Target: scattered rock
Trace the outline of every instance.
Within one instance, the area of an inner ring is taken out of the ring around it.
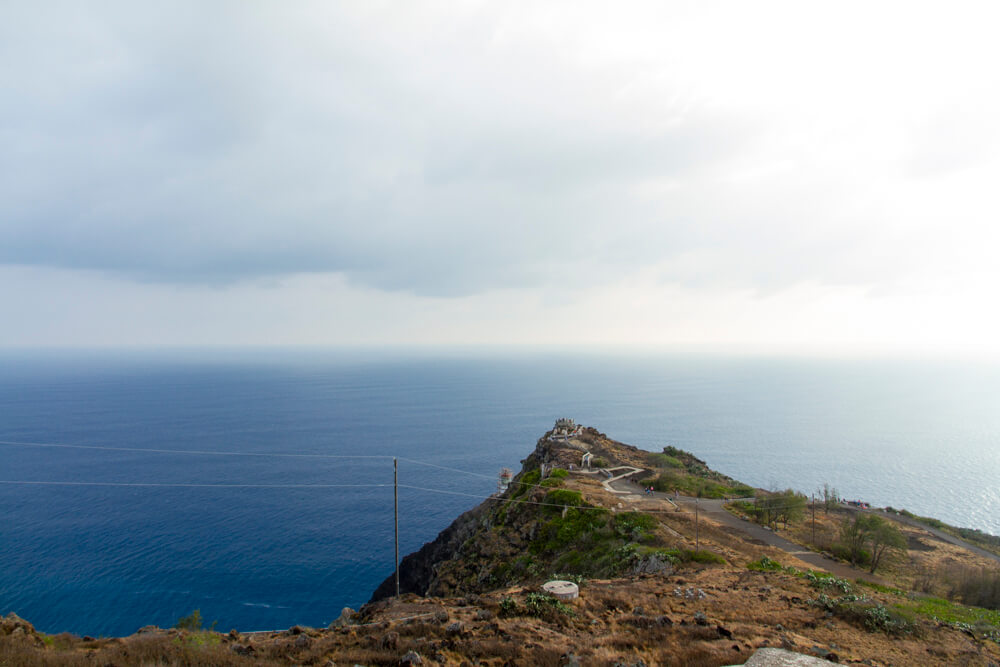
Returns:
[[[13,633],[16,629],[20,628],[23,634],[35,634],[35,627],[27,621],[21,618],[11,611],[8,615],[0,620],[0,633],[9,635]]]
[[[786,650],[775,648],[760,648],[745,662],[745,667],[828,667],[831,663],[822,659]]]
[[[707,618],[703,612],[699,611],[694,614],[694,621],[697,625],[704,626],[708,625]]]
[[[464,631],[464,623],[456,621],[451,623],[446,627],[446,631],[448,635],[461,635]]]
[[[632,574],[669,574],[673,572],[673,567],[669,560],[662,559],[655,554],[652,554],[647,557],[641,559],[635,564],[631,570]]]
[[[733,638],[733,633],[722,625],[718,625],[716,629],[721,637],[729,638]]]
[[[400,658],[400,662],[399,663],[401,667],[410,667],[416,665],[423,665],[423,660],[421,657],[416,651],[410,650]]]
[[[644,616],[635,615],[622,619],[622,622],[640,628],[663,627],[672,626],[673,622],[669,617],[664,615],[654,616]]]
[[[434,617],[438,622],[443,623],[448,622],[449,618],[447,611],[441,610],[435,613]]]
[[[151,634],[159,632],[161,630],[157,626],[153,625],[148,625],[142,627],[136,631],[136,634],[142,635],[143,634]]]
[[[476,613],[476,619],[483,621],[489,621],[495,618],[495,613],[488,609],[479,609]]]
[[[399,636],[398,632],[388,632],[387,634],[383,635],[379,641],[379,647],[384,650],[394,650],[398,648]]]
[[[312,644],[311,640],[308,636],[304,634],[300,634],[294,642],[294,646],[299,649],[303,649],[307,648]]]
[[[560,663],[561,667],[581,667],[581,663],[579,657],[572,653],[568,653],[561,656]]]
[[[344,607],[339,617],[329,624],[329,628],[332,629],[338,627],[343,627],[349,625],[355,624],[354,618],[356,614],[355,610],[349,607]]]
[[[255,653],[255,649],[253,645],[249,644],[243,645],[245,644],[235,643],[229,649],[234,653],[244,656],[250,656]]]

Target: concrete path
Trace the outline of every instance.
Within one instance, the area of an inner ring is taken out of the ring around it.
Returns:
[[[700,514],[723,526],[743,534],[753,541],[775,547],[807,563],[814,568],[821,569],[842,578],[863,579],[882,584],[887,583],[882,578],[831,559],[784,538],[774,532],[759,525],[734,516],[723,508],[724,501],[720,499],[697,499],[686,496],[673,497],[666,493],[654,492],[652,498],[669,502],[683,511],[694,512],[696,501]],[[631,487],[627,492],[635,494],[634,485],[628,480],[618,479],[614,482],[619,494]],[[650,495],[641,495],[640,499],[649,499]]]
[[[620,466],[618,467],[606,469],[608,473],[613,473],[619,471],[624,471],[601,482],[604,489],[613,494],[635,494],[634,488],[630,488],[626,490],[614,487],[614,483],[644,471],[642,469],[629,466]],[[631,486],[631,483],[626,484]]]
[[[925,530],[935,536],[944,541],[966,549],[981,556],[1000,562],[1000,555],[981,548],[952,535],[902,515],[887,512],[882,509],[868,510],[916,528]]]

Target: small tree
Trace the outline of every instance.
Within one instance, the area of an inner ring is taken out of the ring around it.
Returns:
[[[864,548],[868,535],[869,518],[875,518],[865,514],[857,513],[854,517],[845,519],[840,528],[840,541],[851,563],[857,565],[867,561],[867,554]]]
[[[888,551],[903,552],[907,551],[907,543],[905,538],[895,525],[879,516],[871,515],[871,520],[867,537],[867,542],[871,549],[871,563],[870,572],[874,574],[883,557]]]
[[[201,630],[203,623],[200,609],[195,609],[191,614],[181,617],[176,623],[174,627],[178,629],[185,629],[195,631]]]
[[[763,525],[775,528],[780,520],[787,529],[788,522],[800,519],[803,515],[807,504],[805,496],[790,489],[784,491],[772,493],[764,496],[760,496],[756,499],[752,512],[755,519]]]
[[[906,551],[906,539],[895,525],[881,517],[873,514],[857,513],[853,519],[845,519],[840,528],[841,545],[845,550],[852,564],[858,565],[868,563],[870,567],[870,572],[874,573],[887,553],[893,551]],[[869,547],[870,552],[864,548]]]
[[[801,519],[804,515],[807,504],[807,500],[805,496],[791,489],[787,489],[776,496],[779,504],[776,509],[777,513],[777,520],[781,520],[786,529],[789,522]]]
[[[824,511],[827,515],[830,508],[835,506],[839,502],[838,491],[827,483],[824,483],[822,488],[818,490],[818,495],[823,499]]]

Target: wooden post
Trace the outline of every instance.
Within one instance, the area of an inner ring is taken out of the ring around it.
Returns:
[[[700,551],[700,540],[699,517],[699,510],[698,497],[695,500],[696,526],[696,551]]]
[[[816,532],[815,509],[815,495],[813,495],[812,500],[811,508],[812,512],[812,542],[815,547],[816,544]]]
[[[398,465],[397,460],[394,456],[394,538],[395,587],[395,596],[398,598],[400,594],[399,571],[399,541],[398,518]]]

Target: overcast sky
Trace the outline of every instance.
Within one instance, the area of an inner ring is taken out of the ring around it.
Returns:
[[[0,2],[0,345],[380,344],[523,343],[570,344],[726,344],[740,346],[1000,351],[1000,45],[996,3],[610,2],[239,2]]]

